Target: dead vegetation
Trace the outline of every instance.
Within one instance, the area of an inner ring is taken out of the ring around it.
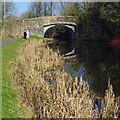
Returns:
[[[98,105],[94,106],[96,95],[92,92],[90,92],[88,83],[84,81],[81,76],[79,83],[77,76],[74,78],[64,71],[63,66],[61,71],[59,67],[64,65],[64,61],[62,56],[58,56],[56,52],[54,52],[41,41],[43,40],[38,40],[40,41],[27,41],[27,42],[23,44],[22,48],[21,48],[19,57],[14,61],[13,66],[12,74],[11,74],[13,79],[12,82],[13,87],[15,91],[23,101],[29,110],[26,109],[26,114],[25,117],[40,118],[101,118],[117,118],[118,116],[119,103],[120,103],[117,97],[117,101],[116,99],[112,88],[112,86],[109,81],[108,85],[108,89],[106,91],[104,100],[102,100],[102,104],[101,111],[98,110],[97,106]],[[33,116],[27,116],[28,112],[27,111],[31,111],[31,115]],[[21,116],[19,117],[23,117],[25,116]]]

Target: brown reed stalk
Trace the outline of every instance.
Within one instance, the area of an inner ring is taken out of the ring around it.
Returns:
[[[116,115],[117,110],[118,112],[118,108],[117,105],[118,107],[117,103],[118,105],[117,100],[115,104],[115,100],[115,94],[114,94],[112,85],[110,85],[110,77],[108,80],[108,87],[106,91],[104,99],[102,101],[102,109],[101,110],[102,118],[109,118],[107,119],[114,118],[118,118]],[[113,115],[114,113],[114,117]]]
[[[64,65],[64,63],[63,56],[58,56],[56,52],[53,52],[53,50],[46,46],[42,41],[43,40],[35,41],[37,40],[32,41],[30,40],[26,42],[25,42],[21,48],[19,57],[13,62],[12,77],[13,78],[12,83],[15,91],[19,96],[26,104],[28,106],[32,109],[33,114],[33,118],[98,118],[99,116],[98,110],[96,106],[95,110],[93,107],[94,105],[94,95],[89,91],[89,87],[88,83],[83,80],[81,75],[79,87],[78,84],[78,78],[76,75],[75,79],[67,73],[64,69],[60,72],[59,67]],[[106,118],[107,116],[111,116],[112,112],[113,111],[114,111],[113,107],[115,99],[115,96],[112,90],[112,86],[110,85],[109,85],[105,95],[106,96],[104,102],[101,114],[102,114],[103,118]],[[113,99],[111,104],[109,100]],[[69,78],[68,80],[66,79]],[[116,105],[117,107],[117,102]]]

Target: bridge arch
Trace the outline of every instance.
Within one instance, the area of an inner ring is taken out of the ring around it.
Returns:
[[[74,23],[62,22],[58,22],[56,23],[52,23],[44,24],[43,33],[43,37],[45,35],[46,31],[52,28],[58,26],[56,25],[61,25],[70,29],[71,31],[72,39],[76,38],[75,37],[76,28],[76,24]]]

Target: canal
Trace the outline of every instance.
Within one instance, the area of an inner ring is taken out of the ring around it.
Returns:
[[[116,96],[120,96],[120,50],[115,48],[110,42],[106,41],[93,41],[89,40],[85,41],[83,40],[77,39],[76,46],[76,57],[68,59],[65,60],[65,69],[69,74],[73,75],[77,74],[78,76],[78,78],[82,75],[84,79],[88,81],[89,83],[90,89],[95,92],[98,96],[103,97],[104,97],[105,93],[106,88],[107,90],[108,79],[110,76],[111,84],[113,85],[113,89]],[[54,39],[54,43],[48,45],[56,52],[59,47],[60,54],[63,55],[69,52],[73,49],[72,40],[68,39],[63,40],[59,39]]]

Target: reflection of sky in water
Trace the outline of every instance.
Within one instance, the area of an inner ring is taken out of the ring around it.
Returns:
[[[66,70],[68,74],[72,76],[76,75],[75,74],[74,70],[71,68],[69,64],[67,64],[64,66],[65,72]]]
[[[77,73],[78,79],[80,83],[80,80],[81,74],[84,81],[85,80],[87,79],[89,86],[89,87],[91,91],[91,86],[92,82],[89,76],[89,74],[88,76],[85,72],[85,68],[83,62],[80,66],[80,67]]]
[[[88,76],[85,72],[85,68],[83,62],[80,66],[78,71],[77,72],[78,80],[80,83],[80,80],[81,74],[84,81],[85,80],[87,79],[89,86],[89,87],[91,91],[91,86],[92,82],[89,76],[89,74]],[[65,70],[69,75],[74,76],[76,75],[75,71],[73,70],[69,64],[66,64],[64,67]],[[59,69],[62,70],[62,68]],[[79,85],[79,83],[77,84]]]

